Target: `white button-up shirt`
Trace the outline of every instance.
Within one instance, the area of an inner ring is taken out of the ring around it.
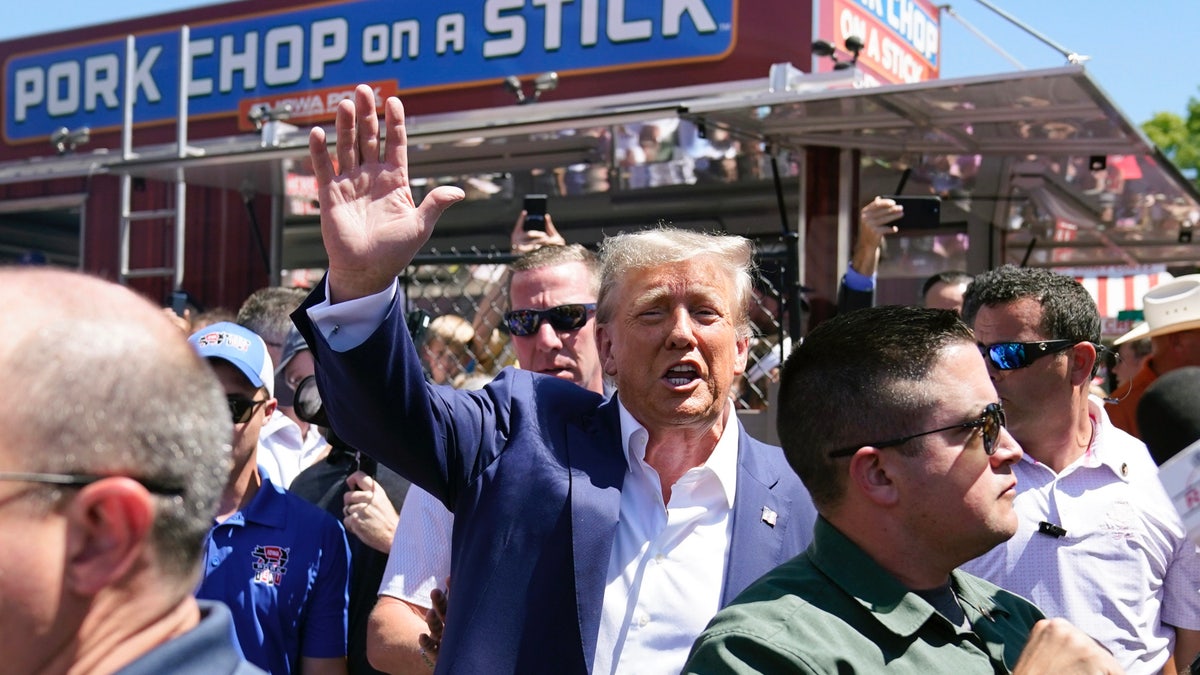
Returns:
[[[1159,673],[1173,649],[1173,627],[1200,629],[1200,556],[1195,545],[1189,540],[1178,515],[1157,477],[1157,469],[1142,442],[1113,426],[1096,399],[1088,402],[1094,430],[1092,443],[1084,454],[1059,474],[1027,455],[1013,467],[1018,481],[1015,508],[1020,522],[1015,537],[962,568],[1032,601],[1050,617],[1064,617],[1109,649],[1130,675]],[[1067,533],[1059,538],[1038,531],[1040,521],[1061,526]]]
[[[689,470],[672,486],[670,504],[664,504],[659,473],[644,461],[648,433],[618,401],[624,453],[629,465],[622,487],[618,528],[609,562],[593,673],[677,673],[686,661],[691,645],[719,608],[729,546],[737,473],[739,424],[730,406],[724,431],[707,463]]]
[[[264,425],[260,433],[257,455],[257,464],[273,483],[286,489],[299,473],[316,462],[322,455],[327,445],[327,441],[318,431],[316,425],[310,425],[307,435],[302,435],[300,428],[296,423],[277,409]]]

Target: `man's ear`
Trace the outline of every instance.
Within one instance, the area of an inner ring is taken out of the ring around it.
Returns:
[[[82,596],[94,596],[106,587],[113,585],[127,575],[145,553],[154,521],[155,509],[153,498],[145,488],[130,478],[114,477],[104,479],[82,488],[67,507],[68,534],[65,582],[69,589]]]
[[[597,323],[595,331],[598,351],[604,374],[611,377],[615,377],[617,373],[617,368],[613,354],[611,337],[608,328],[603,324]]]
[[[849,481],[849,488],[858,491],[871,501],[880,506],[891,506],[896,504],[899,494],[890,472],[889,459],[879,448],[865,446],[850,458]]]
[[[737,349],[735,359],[735,368],[734,372],[735,376],[739,376],[745,373],[750,349],[750,337],[743,337],[737,339]]]
[[[1098,355],[1096,346],[1088,342],[1080,342],[1073,347],[1070,352],[1071,358],[1071,369],[1070,378],[1072,386],[1077,387],[1090,382],[1092,378],[1092,374]]]

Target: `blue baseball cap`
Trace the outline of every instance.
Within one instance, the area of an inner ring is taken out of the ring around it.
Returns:
[[[274,375],[272,362],[263,339],[252,331],[238,324],[229,322],[220,322],[207,326],[189,336],[189,342],[200,356],[207,359],[221,359],[234,365],[256,387],[265,387],[269,396],[274,397]]]

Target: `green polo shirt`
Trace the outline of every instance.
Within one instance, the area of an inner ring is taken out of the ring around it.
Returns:
[[[683,673],[912,673],[920,675],[986,673],[1009,673],[1024,647],[1034,623],[1045,617],[1031,602],[960,570],[952,573],[951,582],[972,630],[956,627],[919,596],[911,592],[823,518],[817,518],[813,542],[805,552],[764,575],[715,616],[695,643]]]

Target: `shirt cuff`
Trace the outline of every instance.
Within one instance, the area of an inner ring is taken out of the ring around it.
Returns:
[[[397,281],[393,281],[389,288],[375,294],[335,304],[329,302],[328,278],[325,282],[325,300],[307,309],[308,315],[314,326],[324,337],[331,348],[338,352],[346,352],[363,344],[382,324],[388,312],[397,298],[402,296]]]
[[[869,292],[874,290],[875,284],[875,275],[864,275],[855,270],[852,265],[849,265],[843,278],[843,282],[849,289],[862,292]]]

